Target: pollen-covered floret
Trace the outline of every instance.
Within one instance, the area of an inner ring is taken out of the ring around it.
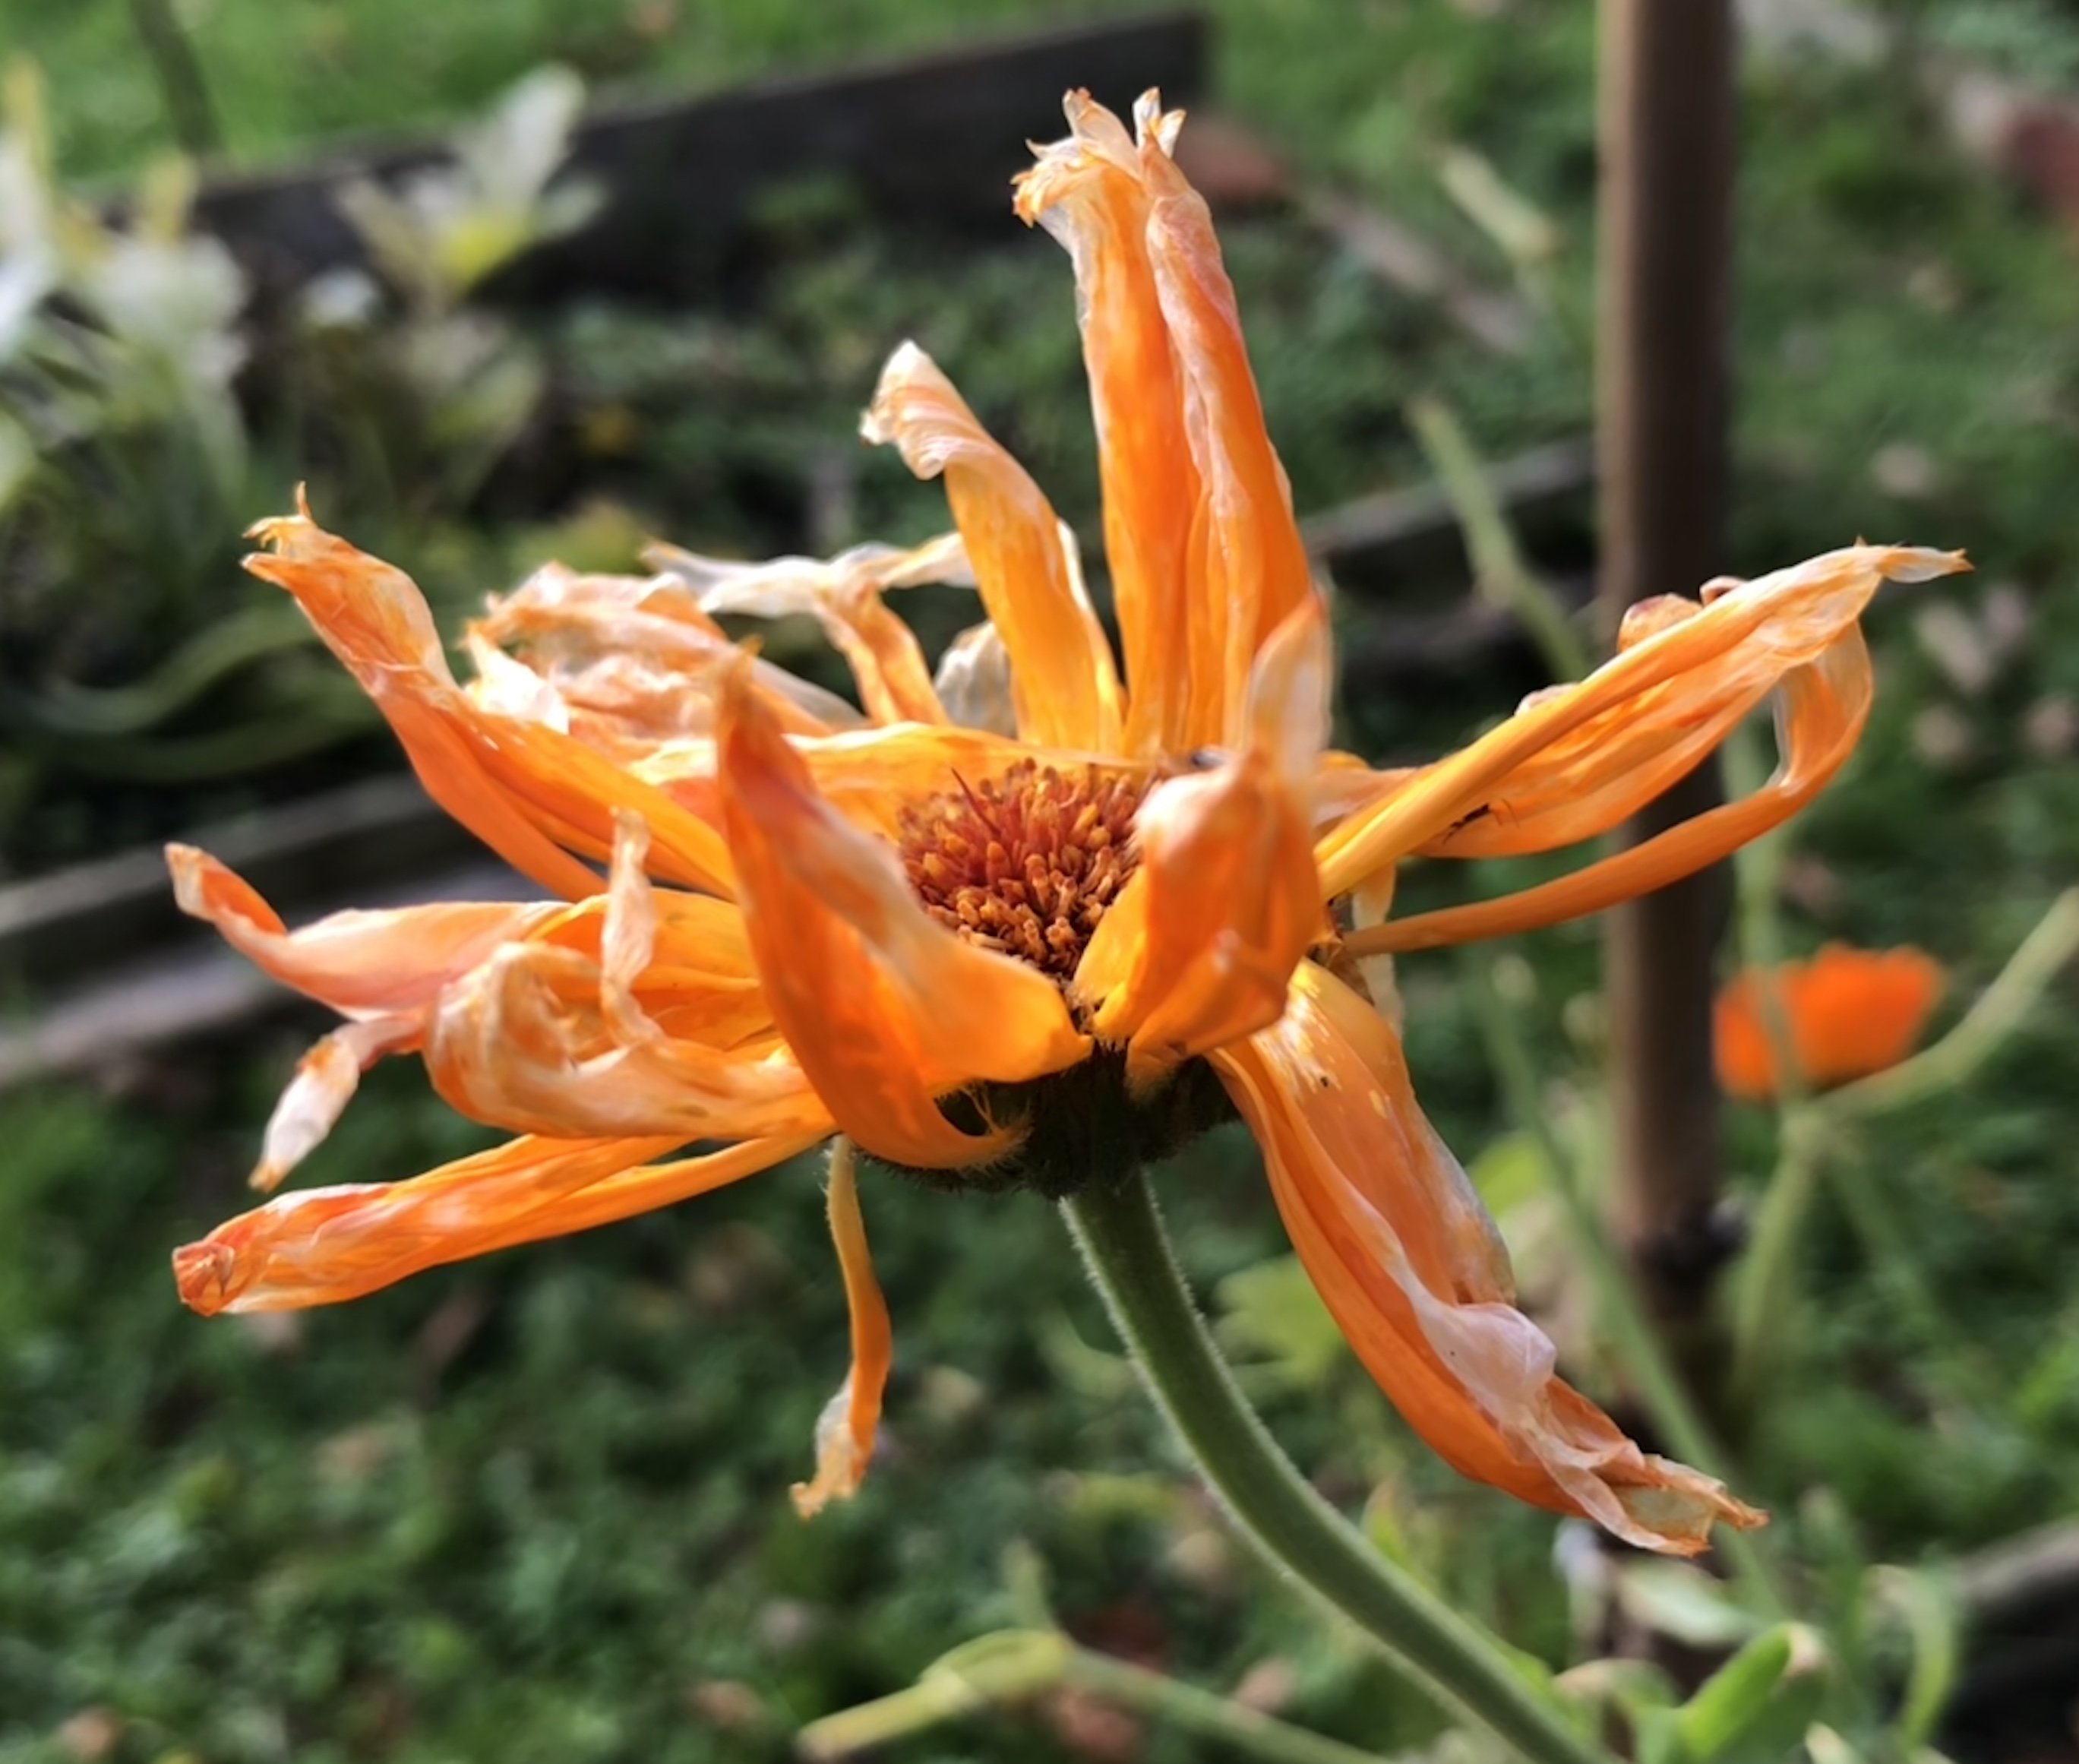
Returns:
[[[1138,865],[1130,834],[1146,787],[1135,778],[1089,767],[1078,776],[1027,760],[1014,765],[998,778],[941,793],[902,811],[899,827],[901,861],[911,885],[932,917],[976,944],[1019,957],[1063,982],[1073,976],[1085,948],[1106,909]]]

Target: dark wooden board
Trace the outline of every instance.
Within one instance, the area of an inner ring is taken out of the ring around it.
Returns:
[[[1081,86],[1123,111],[1151,86],[1174,103],[1194,100],[1205,88],[1210,32],[1201,16],[1182,10],[948,50],[862,71],[772,80],[714,94],[596,113],[579,127],[569,170],[596,182],[607,198],[599,214],[578,233],[534,250],[497,277],[494,293],[514,301],[546,303],[581,294],[670,301],[705,293],[747,244],[760,199],[795,179],[840,174],[876,216],[935,228],[1011,228],[1010,179],[1031,158],[1026,143],[1060,135],[1064,93]],[[298,286],[316,272],[362,262],[361,241],[329,194],[352,177],[389,179],[443,157],[438,141],[374,145],[313,167],[212,181],[198,199],[199,224],[225,241],[266,287]]]

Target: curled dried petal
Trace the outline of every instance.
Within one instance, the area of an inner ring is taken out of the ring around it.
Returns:
[[[1551,690],[1459,753],[1430,768],[1331,831],[1316,848],[1325,890],[1334,895],[1411,853],[1469,857],[1541,850],[1592,837],[1632,813],[1698,759],[1788,673],[1813,666],[1847,637],[1880,584],[1968,568],[1960,555],[1911,547],[1855,545],[1738,586],[1690,617],[1650,616],[1650,631],[1576,685]]]
[[[1395,1034],[1363,1000],[1310,963],[1295,973],[1290,1008],[1278,1024],[1215,1055],[1213,1062],[1262,1147],[1277,1203],[1305,1267],[1361,1360],[1424,1441],[1462,1473],[1540,1506],[1587,1517],[1637,1547],[1684,1556],[1702,1551],[1716,1521],[1744,1527],[1764,1520],[1708,1477],[1638,1450],[1602,1412],[1556,1376],[1552,1343],[1515,1307],[1506,1256],[1475,1192],[1418,1108]]]
[[[303,1308],[359,1297],[430,1267],[601,1224],[720,1187],[778,1163],[816,1142],[814,1137],[746,1142],[706,1155],[653,1166],[645,1164],[680,1143],[675,1138],[588,1139],[520,1138],[403,1182],[315,1188],[282,1194],[174,1252],[174,1268],[182,1301],[203,1315]]]
[[[846,1291],[850,1321],[851,1363],[842,1385],[819,1416],[815,1438],[817,1466],[814,1479],[791,1490],[797,1510],[804,1518],[813,1517],[833,1499],[848,1499],[856,1494],[871,1463],[893,1351],[891,1322],[885,1298],[875,1276],[858,1196],[855,1154],[849,1142],[840,1138],[832,1147],[827,1202],[830,1226]]]
[[[1311,854],[1311,788],[1327,724],[1328,643],[1325,610],[1311,601],[1297,611],[1262,652],[1252,685],[1245,744],[1236,755],[1201,772],[1164,781],[1141,807],[1135,828],[1140,869],[1098,926],[1076,973],[1074,987],[1101,1039],[1128,1043],[1128,1081],[1144,1086],[1186,1060],[1263,1026],[1279,1015],[1293,966],[1326,927]]]
[[[816,790],[807,766],[743,687],[740,673],[725,686],[721,743],[722,811],[742,884],[747,929],[778,1026],[843,1129],[867,1150],[896,1163],[929,1168],[963,1167],[999,1157],[1018,1137],[1012,1124],[968,1135],[939,1110],[936,1099],[984,1079],[1010,1083],[1059,1070],[1086,1057],[1090,1044],[1075,1030],[1057,989],[1036,969],[964,941],[926,914],[888,845],[847,823]]]
[[[862,431],[871,442],[894,443],[910,469],[922,477],[942,476],[985,606],[1009,656],[1019,734],[1042,744],[1116,749],[1122,719],[1122,697],[1107,641],[1084,589],[1071,535],[1028,475],[986,432],[937,366],[914,344],[905,343],[885,366]]]

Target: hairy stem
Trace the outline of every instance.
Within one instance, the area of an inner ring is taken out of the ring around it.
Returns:
[[[1445,1704],[1495,1733],[1536,1764],[1609,1764],[1609,1754],[1571,1725],[1556,1702],[1540,1692],[1503,1645],[1377,1552],[1303,1480],[1243,1397],[1186,1288],[1144,1175],[1117,1185],[1095,1185],[1065,1201],[1063,1208],[1090,1272],[1149,1389],[1200,1473],[1246,1537],[1270,1562],[1357,1626]]]

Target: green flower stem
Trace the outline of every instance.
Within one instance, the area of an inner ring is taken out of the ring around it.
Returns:
[[[1007,1630],[976,1638],[931,1666],[915,1686],[812,1723],[797,1737],[799,1755],[813,1761],[841,1760],[993,1707],[1021,1703],[1047,1691],[1063,1687],[1083,1690],[1122,1707],[1270,1764],[1382,1764],[1379,1756],[1301,1728],[1213,1693],[1077,1645],[1056,1630]]]
[[[1692,1467],[1730,1484],[1737,1482],[1727,1454],[1675,1372],[1596,1211],[1577,1178],[1571,1157],[1554,1132],[1539,1096],[1536,1074],[1527,1048],[1492,982],[1491,957],[1468,953],[1463,966],[1488,1054],[1512,1116],[1532,1136],[1547,1167],[1550,1185],[1563,1205],[1578,1251],[1596,1297],[1598,1320],[1612,1337],[1624,1368],[1672,1451]],[[1749,1534],[1721,1527],[1715,1540],[1755,1607],[1779,1619],[1788,1615],[1788,1606],[1764,1548]]]
[[[2060,970],[2079,952],[2079,887],[2060,893],[1985,992],[1953,1029],[1932,1045],[1899,1065],[1835,1090],[1813,1106],[1828,1122],[1877,1115],[1965,1082],[2016,1029]]]
[[[1734,1289],[1732,1382],[1735,1393],[1751,1400],[1796,1311],[1797,1249],[1820,1183],[1829,1181],[1879,1276],[1928,1344],[1968,1357],[1969,1347],[1952,1331],[1910,1246],[1899,1232],[1849,1140],[1853,1124],[1947,1090],[1967,1080],[2019,1025],[2048,986],[2079,950],[2079,888],[2060,895],[1982,995],[1942,1040],[1902,1063],[1813,1100],[1797,1068],[1790,1025],[1774,978],[1785,959],[1777,904],[1789,832],[1780,828],[1736,854],[1742,963],[1755,975],[1763,1027],[1772,1042],[1777,1077],[1779,1159],[1756,1210],[1751,1248]],[[1734,794],[1749,794],[1764,781],[1767,768],[1757,731],[1744,727],[1730,737],[1722,751]]]
[[[1077,1648],[1069,1659],[1065,1677],[1069,1683],[1186,1732],[1275,1764],[1381,1764],[1378,1755],[1298,1727],[1203,1689],[1103,1654]]]
[[[1060,1686],[1073,1644],[1056,1632],[1018,1630],[981,1636],[931,1664],[912,1686],[809,1723],[796,1737],[796,1751],[805,1759],[820,1761],[845,1759],[1000,1704],[1014,1703]]]
[[[1822,1176],[1826,1151],[1826,1134],[1808,1111],[1805,1088],[1778,975],[1786,957],[1776,902],[1789,849],[1790,829],[1782,826],[1738,850],[1734,858],[1740,962],[1753,978],[1763,1030],[1772,1046],[1779,1132],[1777,1161],[1756,1212],[1749,1251],[1734,1286],[1730,1385],[1735,1397],[1751,1402],[1757,1393],[1772,1348],[1795,1312],[1797,1250]],[[1730,790],[1735,798],[1748,797],[1764,785],[1770,769],[1757,730],[1746,725],[1734,731],[1721,750]]]
[[[1826,1138],[1818,1122],[1805,1112],[1790,1112],[1781,1117],[1777,1160],[1755,1211],[1747,1253],[1734,1286],[1731,1385],[1736,1398],[1751,1402],[1758,1392],[1774,1350],[1795,1307],[1795,1272],[1803,1226],[1818,1188]]]
[[[1064,1202],[1064,1210],[1087,1266],[1153,1396],[1207,1482],[1220,1498],[1244,1534],[1269,1561],[1356,1624],[1457,1712],[1494,1732],[1534,1764],[1610,1764],[1609,1754],[1569,1724],[1560,1707],[1533,1686],[1499,1642],[1378,1553],[1302,1478],[1241,1394],[1186,1288],[1144,1175],[1115,1187],[1094,1186]]]

